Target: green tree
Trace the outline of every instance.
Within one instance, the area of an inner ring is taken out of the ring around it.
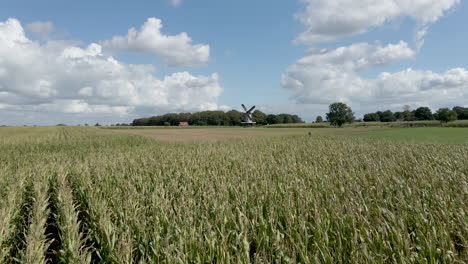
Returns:
[[[380,117],[379,114],[375,113],[367,113],[369,114],[365,114],[363,120],[365,122],[376,122],[380,121]]]
[[[332,103],[329,107],[329,113],[326,114],[328,122],[329,120],[331,124],[331,125],[340,127],[344,124],[347,123],[351,123],[353,122],[355,118],[351,108],[345,104],[340,102]]]
[[[223,125],[224,121],[224,114],[226,114],[222,111],[203,111],[205,112],[201,112],[206,116],[207,124],[213,126],[218,126]]]
[[[468,118],[468,108],[461,107],[459,106],[455,106],[452,110],[456,112],[457,114],[457,116],[459,120],[467,120]]]
[[[304,121],[297,115],[293,115],[291,116],[292,118],[293,123],[304,123]]]
[[[240,125],[242,121],[243,115],[242,113],[236,110],[231,110],[227,112],[226,111],[226,116],[229,123],[229,125],[236,126]]]
[[[441,108],[436,112],[435,117],[436,119],[443,123],[446,123],[457,120],[457,114],[455,111],[451,110],[448,108]]]
[[[280,123],[293,123],[293,119],[291,115],[289,114],[281,114],[277,116],[283,121]]]
[[[266,120],[267,124],[277,124],[278,122],[276,115],[272,114],[268,114]]]
[[[181,122],[189,122],[190,125],[228,126],[235,125],[240,125],[244,120],[244,114],[236,110],[232,110],[227,112],[221,111],[206,111],[191,113],[169,113],[161,115],[152,116],[147,118],[134,119],[131,125],[136,126],[160,126],[167,125],[167,123],[172,126],[177,126]],[[267,115],[257,109],[252,115],[254,121],[261,125],[268,124],[291,123],[303,123],[302,119],[296,115],[285,114],[275,115]]]
[[[256,110],[252,113],[252,117],[253,121],[260,125],[263,125],[267,123],[267,115],[261,111],[260,110]]]
[[[394,116],[397,121],[403,120],[403,113],[398,111],[394,113]]]
[[[393,122],[395,121],[395,117],[392,111],[388,110],[387,110],[383,112],[382,112],[380,116],[380,121],[383,122]]]
[[[415,113],[413,110],[412,112],[409,105],[405,105],[403,108],[402,117],[404,121],[414,121],[416,119],[414,115]]]
[[[320,123],[324,121],[323,120],[322,116],[318,115],[320,116],[317,116],[315,121],[316,123]]]
[[[416,109],[414,115],[417,120],[433,120],[433,115],[431,111],[428,107],[420,107]]]
[[[280,115],[275,115],[276,124],[280,124],[284,123],[284,115],[278,114]]]

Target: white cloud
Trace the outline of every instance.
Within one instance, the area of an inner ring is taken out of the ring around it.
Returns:
[[[393,19],[400,17],[408,17],[412,19],[421,27],[436,21],[448,10],[460,3],[460,0],[358,0],[336,0],[332,1],[328,0],[301,0],[306,3],[306,10],[295,16],[306,26],[306,30],[297,37],[297,42],[308,43],[327,42],[336,40],[337,38],[349,36],[366,32],[370,28],[380,26]]]
[[[161,30],[163,26],[161,20],[154,18],[149,18],[141,27],[139,31],[134,28],[129,29],[126,36],[115,36],[110,40],[105,40],[101,42],[102,46],[111,51],[115,52],[154,53],[162,57],[169,66],[192,66],[207,62],[210,55],[210,49],[209,45],[201,44],[192,45],[192,40],[185,32],[172,36],[163,34]]]
[[[296,16],[306,27],[306,31],[298,36],[297,41],[310,44],[337,40],[339,38],[364,33],[370,28],[381,26],[386,22],[399,17],[408,17],[416,21],[413,49],[405,40],[395,44],[381,45],[378,41],[373,44],[365,43],[357,43],[333,49],[316,50],[311,48],[305,56],[289,67],[282,76],[282,86],[291,93],[291,99],[302,108],[309,105],[324,112],[330,103],[340,101],[350,104],[357,113],[387,109],[400,110],[403,105],[438,107],[464,104],[468,99],[468,71],[463,68],[450,69],[442,73],[408,69],[393,73],[383,72],[372,78],[365,78],[360,76],[369,70],[374,70],[406,59],[415,59],[422,45],[430,23],[437,21],[444,13],[460,2],[459,0],[365,0],[361,1],[345,0],[328,1],[324,0],[302,0],[307,4],[305,11]]]
[[[358,74],[367,69],[383,66],[402,59],[412,58],[415,54],[404,41],[398,44],[384,46],[362,43],[321,52],[312,52],[289,67],[282,77],[282,86],[292,93],[292,99],[299,104],[321,104],[326,105],[332,102],[341,101],[355,105],[364,105],[369,109],[373,109],[397,107],[407,104],[414,105],[428,105],[434,107],[438,107],[449,104],[463,104],[468,98],[468,70],[461,68],[450,69],[444,73],[435,73],[431,71],[421,71],[409,69],[395,73],[384,72],[372,79],[364,79]]]
[[[49,21],[45,22],[38,21],[26,25],[26,28],[31,32],[35,34],[44,39],[47,39],[54,30],[54,26],[52,22]]]
[[[93,43],[83,48],[64,42],[48,42],[42,45],[27,38],[19,21],[14,18],[0,23],[0,103],[2,111],[8,111],[12,118],[23,113],[58,121],[67,114],[83,114],[83,116],[104,116],[111,118],[126,117],[128,122],[130,118],[170,111],[189,111],[218,109],[223,107],[216,103],[223,90],[219,82],[219,75],[215,73],[207,76],[194,76],[187,72],[180,72],[158,79],[154,76],[155,68],[151,65],[139,65],[125,64],[103,54],[101,45]],[[40,113],[49,113],[48,117]],[[31,121],[40,122],[37,118]]]
[[[305,56],[292,65],[282,77],[282,86],[293,93],[292,99],[300,103],[323,103],[337,101],[349,101],[356,98],[362,98],[364,94],[368,92],[368,84],[358,76],[358,73],[368,69],[380,66],[385,66],[399,60],[412,58],[414,55],[414,51],[408,47],[406,42],[401,41],[400,43],[383,46],[376,44],[360,43],[345,47],[341,47],[331,50],[316,51],[312,50]]]
[[[177,7],[181,5],[182,4],[182,0],[169,0],[170,4],[175,7]]]
[[[415,52],[410,48],[406,42],[401,41],[397,44],[391,44],[383,46],[378,43],[374,44],[362,43],[353,44],[349,46],[341,47],[331,50],[325,49],[318,51],[311,49],[307,55],[299,60],[298,60],[297,65],[302,65],[306,67],[331,68],[339,68],[340,71],[360,71],[379,66],[385,66],[397,61],[404,59],[409,59],[415,57]]]

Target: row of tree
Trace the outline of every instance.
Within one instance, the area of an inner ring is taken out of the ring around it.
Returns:
[[[444,108],[439,109],[436,113],[432,113],[429,107],[420,107],[414,110],[410,110],[409,106],[405,106],[402,112],[393,112],[389,110],[383,111],[378,111],[374,113],[369,113],[364,115],[363,121],[367,122],[376,121],[386,122],[403,121],[433,120],[435,119],[445,121],[447,115],[450,116],[449,121],[453,121],[453,118],[463,120],[468,120],[468,108],[457,106],[452,109]]]
[[[427,107],[420,107],[415,110],[411,110],[409,106],[405,106],[402,112],[393,112],[389,110],[365,114],[363,120],[365,122],[383,122],[406,121],[429,120],[438,120],[442,122],[450,122],[458,119],[467,120],[468,118],[468,108],[457,106],[452,109],[446,108],[440,108],[434,113]],[[326,114],[327,120],[334,126],[341,126],[346,123],[351,123],[355,121],[354,114],[350,107],[343,103],[338,102],[330,105],[329,108],[329,113]],[[323,120],[321,116],[317,116],[316,122],[322,122]]]
[[[205,111],[193,113],[172,113],[144,118],[135,119],[132,123],[133,126],[178,126],[180,122],[187,122],[191,125],[208,126],[237,126],[244,122],[244,114],[236,110],[226,111]],[[252,114],[253,121],[260,125],[272,124],[295,123],[303,123],[303,121],[298,115],[282,114],[275,115],[271,114],[267,115],[259,110],[255,110]]]

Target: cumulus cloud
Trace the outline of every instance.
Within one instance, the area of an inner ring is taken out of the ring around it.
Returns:
[[[368,69],[380,66],[385,66],[399,60],[412,58],[416,53],[405,42],[401,41],[400,43],[383,46],[379,44],[360,43],[349,46],[328,50],[316,51],[312,50],[305,56],[292,65],[282,77],[282,86],[288,90],[292,91],[294,100],[301,103],[322,103],[334,101],[349,101],[356,98],[362,98],[364,93],[368,93],[369,84],[359,78],[358,73]]]
[[[431,71],[422,71],[409,69],[394,73],[383,72],[375,78],[368,79],[362,78],[359,74],[367,69],[375,68],[379,66],[384,66],[399,60],[412,58],[415,54],[404,41],[398,44],[391,44],[386,46],[372,45],[366,43],[354,44],[350,46],[319,52],[312,52],[289,67],[282,77],[282,86],[291,92],[293,101],[302,104],[327,104],[337,101],[341,101],[355,105],[367,105],[369,109],[384,107],[399,107],[406,104],[415,105],[426,105],[437,107],[449,104],[462,104],[468,97],[468,71],[462,68],[451,69],[443,73],[435,73]]]
[[[129,29],[126,36],[115,36],[110,40],[105,40],[101,42],[102,46],[111,51],[115,52],[154,53],[162,57],[169,66],[192,66],[201,64],[209,61],[210,49],[209,45],[203,44],[192,44],[192,39],[184,32],[172,36],[163,34],[161,30],[163,26],[161,20],[156,18],[150,18],[141,26],[140,30],[133,28]]]
[[[338,38],[364,33],[370,28],[380,26],[393,19],[400,17],[408,17],[412,19],[421,27],[436,21],[448,10],[458,4],[461,0],[361,0],[357,1],[353,0],[301,0],[307,4],[305,10],[295,16],[306,26],[306,30],[298,36],[297,41],[304,43],[313,43],[334,41]]]
[[[56,113],[58,117],[67,114],[108,115],[108,117],[137,117],[148,114],[153,114],[163,111],[189,111],[219,109],[217,101],[223,90],[219,82],[220,76],[216,73],[206,76],[194,76],[187,72],[180,72],[174,73],[161,79],[156,78],[154,74],[155,68],[151,65],[140,65],[126,64],[104,54],[101,45],[93,43],[84,48],[64,42],[49,42],[42,44],[28,39],[20,22],[14,18],[0,23],[0,110],[4,113],[8,112],[13,116],[23,113],[29,113],[37,116],[41,113]]]
[[[402,105],[438,107],[464,104],[468,98],[468,71],[463,68],[450,69],[445,72],[437,73],[432,71],[407,69],[393,73],[383,72],[374,77],[361,77],[367,70],[374,70],[404,60],[415,59],[422,45],[430,23],[436,22],[445,12],[460,2],[459,0],[365,0],[361,1],[345,0],[330,1],[324,0],[304,0],[307,8],[296,16],[306,27],[305,31],[298,36],[297,41],[311,45],[321,42],[335,41],[339,38],[366,32],[370,28],[380,26],[389,21],[398,17],[408,17],[417,22],[413,46],[404,41],[393,44],[382,45],[378,42],[372,43],[357,43],[332,49],[317,50],[311,47],[304,57],[298,60],[286,70],[281,79],[282,86],[291,93],[291,99],[298,105],[313,105],[315,109],[321,109],[324,113],[329,103],[340,101],[350,104],[360,114],[378,109],[401,109]]]
[[[360,71],[379,66],[385,66],[397,61],[404,59],[409,59],[415,57],[415,52],[410,48],[406,42],[400,41],[400,43],[383,46],[379,44],[359,43],[330,50],[325,49],[318,51],[313,49],[304,57],[297,61],[297,66],[324,68],[336,68],[340,71]]]
[[[53,23],[49,21],[45,22],[38,21],[26,25],[26,28],[31,32],[35,34],[44,39],[47,39],[55,29]]]

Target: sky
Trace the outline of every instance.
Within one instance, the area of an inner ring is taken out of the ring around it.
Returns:
[[[428,106],[434,111],[441,107],[468,106],[468,34],[467,30],[468,4],[460,0],[286,0],[282,1],[252,0],[169,0],[135,1],[111,0],[89,1],[54,0],[32,1],[19,0],[9,1],[0,0],[0,125],[52,125],[60,123],[72,125],[98,122],[102,124],[128,123],[137,118],[172,112],[190,112],[206,110],[241,110],[240,104],[253,105],[267,113],[283,113],[297,114],[307,121],[313,121],[318,114],[324,116],[332,102],[343,102],[349,105],[359,117],[368,112],[383,110],[401,111],[406,104],[413,108]]]

